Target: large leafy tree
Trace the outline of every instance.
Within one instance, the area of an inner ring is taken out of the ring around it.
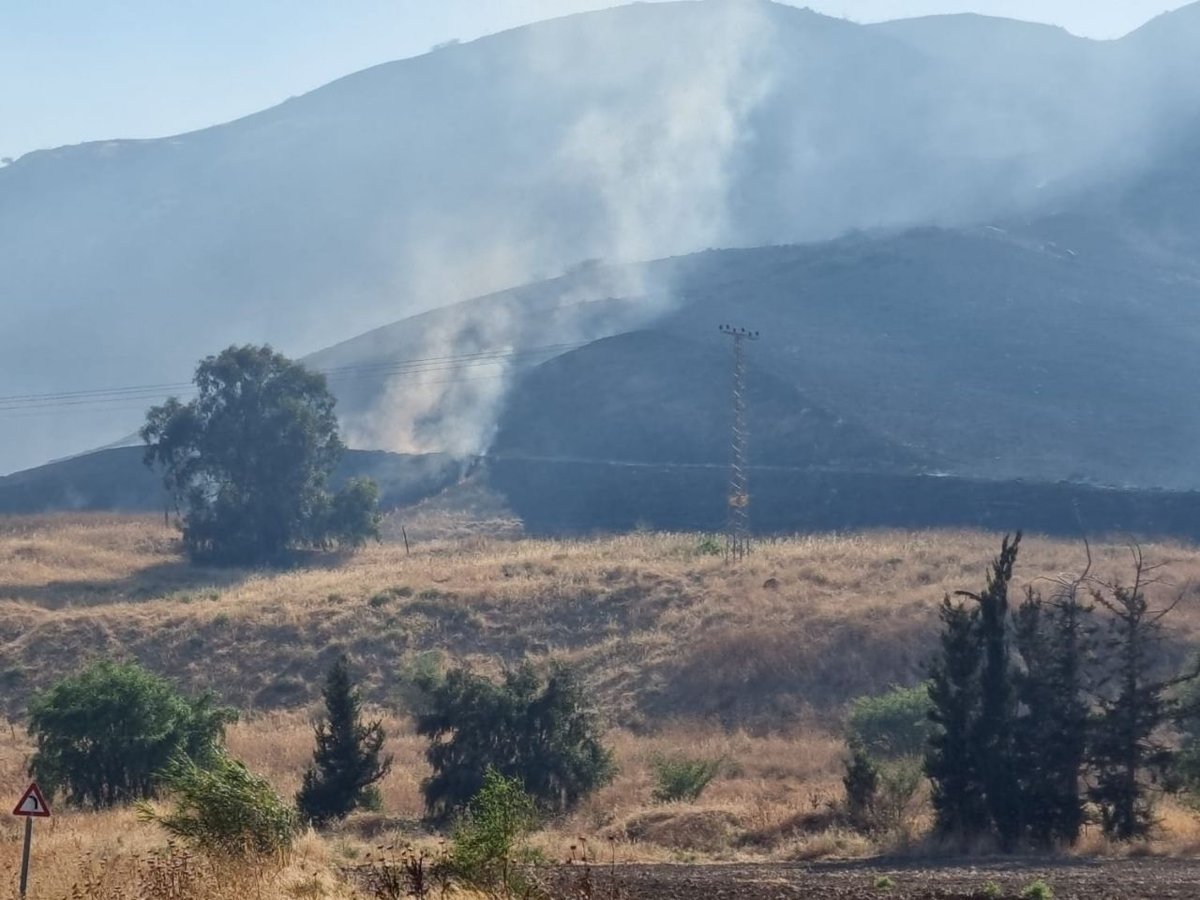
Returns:
[[[184,543],[193,559],[230,563],[268,562],[295,547],[356,546],[378,533],[377,494],[371,482],[354,482],[332,497],[326,485],[344,449],[339,437],[333,399],[323,376],[273,351],[269,346],[232,347],[201,362],[195,372],[196,398],[185,404],[174,398],[150,410],[142,432],[147,466],[162,468],[166,487],[181,514]]]
[[[304,818],[319,826],[341,819],[358,807],[371,806],[374,785],[390,771],[393,757],[381,755],[386,736],[381,721],[363,722],[361,695],[351,681],[345,657],[340,657],[329,672],[323,689],[326,717],[315,726],[315,747],[312,766],[306,772],[296,799],[299,811]]]
[[[416,717],[417,732],[432,741],[426,755],[434,773],[423,784],[427,809],[433,818],[444,818],[464,808],[483,787],[490,768],[504,777],[517,778],[543,811],[552,812],[567,810],[592,791],[610,781],[615,772],[611,753],[601,742],[599,724],[586,699],[583,688],[570,669],[555,665],[544,679],[529,664],[506,672],[500,684],[458,668],[441,680],[428,684],[427,703]]]
[[[174,760],[187,759],[206,766],[218,749],[227,723],[235,719],[233,710],[217,706],[211,693],[192,699],[180,695],[171,684],[136,665],[101,661],[70,677],[64,678],[31,701],[29,730],[36,745],[29,772],[48,790],[61,794],[69,802],[83,807],[102,808],[154,796],[162,774]]]

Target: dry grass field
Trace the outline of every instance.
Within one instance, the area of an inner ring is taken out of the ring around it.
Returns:
[[[967,532],[879,533],[806,537],[760,543],[752,557],[735,566],[705,552],[699,535],[638,534],[584,541],[511,540],[482,537],[417,542],[408,556],[402,544],[388,541],[347,559],[318,560],[289,572],[191,568],[179,555],[174,533],[154,518],[80,516],[0,520],[0,684],[7,713],[18,716],[29,694],[93,655],[135,658],[192,690],[209,687],[240,708],[259,711],[302,707],[315,699],[318,680],[336,654],[346,652],[364,677],[371,701],[400,707],[415,666],[463,661],[487,670],[528,657],[571,659],[588,674],[599,704],[614,724],[636,729],[657,728],[674,718],[714,720],[731,727],[785,732],[808,717],[835,713],[847,698],[918,678],[928,654],[937,605],[946,591],[979,587],[999,536]],[[1146,545],[1148,558],[1163,564],[1163,596],[1177,587],[1188,592],[1174,620],[1181,647],[1200,634],[1200,550],[1168,543]],[[1078,570],[1084,561],[1080,544],[1027,537],[1017,577],[1029,581]],[[1110,541],[1094,548],[1097,572],[1120,576],[1127,570],[1127,547]]]
[[[584,541],[541,541],[469,536],[373,546],[352,557],[318,561],[288,571],[195,569],[181,559],[174,533],[156,519],[100,516],[0,519],[0,685],[11,724],[0,735],[0,800],[20,794],[29,748],[20,723],[29,694],[102,654],[138,660],[191,690],[211,688],[246,712],[229,734],[229,748],[287,796],[294,793],[312,748],[311,722],[320,676],[338,653],[346,652],[388,728],[396,766],[382,786],[383,811],[355,817],[328,836],[307,835],[280,867],[243,872],[178,853],[164,858],[165,835],[128,812],[62,815],[39,829],[37,898],[350,897],[355,889],[340,874],[383,844],[437,840],[420,829],[423,747],[403,714],[413,674],[423,667],[465,662],[487,672],[527,657],[568,659],[580,665],[607,720],[620,771],[617,780],[536,838],[550,859],[564,859],[584,845],[622,862],[798,860],[865,855],[877,849],[862,837],[821,822],[840,789],[840,714],[851,696],[918,679],[933,640],[937,605],[948,590],[977,588],[1000,539],[994,534],[935,532],[813,536],[765,542],[736,566],[711,553],[700,535],[637,534]],[[1184,593],[1173,623],[1175,652],[1182,658],[1200,638],[1200,549],[1172,543],[1145,544],[1148,558],[1162,564],[1161,600]],[[680,751],[727,761],[721,775],[696,804],[654,805],[651,760]],[[1081,545],[1027,535],[1017,578],[1025,583],[1077,571],[1085,560]],[[1200,825],[1190,810],[1164,803],[1154,852],[1200,852]],[[1093,545],[1096,572],[1118,578],[1128,571],[1128,548],[1116,540]],[[13,884],[20,850],[18,826],[10,819],[0,832],[0,883]],[[186,891],[162,893],[162,880],[191,880]],[[1082,852],[1114,852],[1089,835]]]

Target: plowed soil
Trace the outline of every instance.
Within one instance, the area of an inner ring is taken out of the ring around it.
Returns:
[[[1041,878],[1052,890],[1055,900],[1200,900],[1200,860],[1010,860],[972,864],[917,862],[868,862],[799,864],[673,865],[570,868],[557,873],[555,894],[565,900],[795,900],[882,900],[1017,900],[1031,883]]]

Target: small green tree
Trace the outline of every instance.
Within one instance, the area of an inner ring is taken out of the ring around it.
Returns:
[[[133,664],[98,661],[75,676],[62,679],[30,703],[30,731],[36,744],[29,771],[46,790],[62,794],[69,803],[92,808],[102,808],[154,796],[161,774],[173,758],[181,756],[206,766],[220,746],[226,725],[237,718],[233,710],[217,706],[211,693],[192,700],[180,695],[170,683]]]
[[[222,563],[268,563],[295,547],[355,546],[378,534],[377,493],[364,482],[352,483],[332,497],[325,486],[343,451],[334,414],[335,401],[322,375],[286,358],[267,347],[232,347],[201,362],[195,373],[197,397],[185,404],[174,398],[150,410],[140,434],[146,445],[145,464],[163,469],[165,486],[181,513],[184,545],[194,559]]]
[[[281,854],[290,848],[298,823],[295,812],[278,795],[267,780],[249,772],[242,763],[219,751],[204,767],[184,757],[176,758],[163,774],[162,785],[174,800],[174,809],[161,814],[144,801],[139,807],[139,815],[143,820],[156,822],[174,837],[180,838],[206,852],[234,856]]]
[[[524,844],[525,839],[535,830],[538,820],[536,804],[524,790],[519,779],[502,777],[495,769],[490,768],[485,771],[481,788],[471,801],[454,829],[450,863],[455,873],[470,885],[487,890],[501,890],[507,896],[524,896],[528,886],[519,867],[521,863],[531,861],[532,855]]]
[[[368,539],[379,537],[380,517],[378,510],[379,489],[373,480],[365,478],[350,479],[336,494],[326,497],[326,508],[323,514],[314,516],[313,521],[317,526],[310,538],[313,545],[326,549],[338,546],[357,548],[366,543]]]
[[[360,693],[351,681],[345,656],[336,662],[327,675],[323,691],[326,717],[315,725],[315,747],[312,766],[306,771],[296,799],[298,809],[305,819],[319,827],[343,818],[356,808],[371,806],[371,788],[390,771],[393,757],[381,755],[386,736],[381,721],[363,723]]]
[[[850,825],[864,834],[892,832],[907,839],[913,812],[914,800],[923,782],[922,766],[919,757],[898,757],[877,762],[861,745],[851,744],[845,761],[842,782],[845,794],[845,813]]]
[[[426,699],[416,717],[417,732],[431,741],[427,754],[433,773],[423,784],[427,810],[434,819],[444,819],[465,806],[481,789],[489,767],[507,778],[516,778],[543,810],[555,812],[569,809],[590,792],[610,781],[615,771],[610,751],[601,744],[598,721],[586,702],[582,688],[569,668],[554,665],[544,681],[530,664],[506,673],[499,684],[461,669],[451,670],[444,679],[425,682]]]
[[[656,784],[651,796],[655,802],[664,803],[683,801],[695,802],[721,771],[724,761],[720,759],[695,758],[682,755],[657,756],[650,761]]]
[[[858,697],[851,702],[847,720],[848,744],[860,747],[877,756],[897,757],[920,756],[924,751],[932,732],[932,724],[929,718],[930,704],[928,685],[922,684],[907,688],[895,687],[883,694]]]

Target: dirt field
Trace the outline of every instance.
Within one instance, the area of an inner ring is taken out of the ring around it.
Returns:
[[[558,878],[558,892],[563,898],[589,897],[602,900],[796,900],[877,900],[884,897],[896,900],[1017,900],[1028,886],[1041,878],[1051,889],[1055,900],[1178,900],[1200,898],[1200,861],[1167,859],[1053,861],[1037,859],[964,864],[933,864],[927,861],[878,863],[871,861],[839,863],[722,865],[689,866],[671,865],[605,868],[567,870]]]

